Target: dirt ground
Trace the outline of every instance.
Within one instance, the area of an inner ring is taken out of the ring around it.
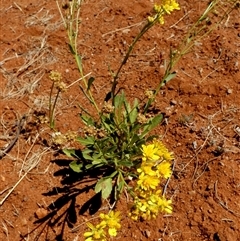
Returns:
[[[92,189],[92,179],[81,181],[79,176],[69,170],[68,165],[70,161],[52,145],[52,132],[46,122],[51,82],[48,76],[51,70],[59,71],[68,86],[79,78],[76,65],[67,45],[68,41],[55,1],[1,0],[0,11],[0,146],[2,151],[18,136],[16,143],[8,153],[0,158],[0,240],[12,241],[23,240],[33,241],[48,240],[82,241],[88,219],[94,223],[99,202]],[[128,198],[123,195],[117,207],[122,213],[122,227],[118,235],[114,240],[188,241],[193,240],[235,241],[240,240],[240,98],[240,73],[239,69],[240,53],[240,9],[238,4],[217,29],[200,41],[196,42],[192,52],[184,56],[176,67],[176,77],[162,88],[155,104],[155,109],[164,114],[164,121],[155,131],[175,156],[174,171],[167,189],[167,197],[172,199],[174,212],[170,215],[161,215],[154,221],[134,222],[128,216]],[[109,69],[116,70],[128,46],[138,32],[153,6],[153,1],[147,0],[118,1],[112,0],[85,0],[82,5],[79,44],[79,51],[83,57],[84,72],[96,78],[94,85],[94,94],[101,105],[109,89],[111,78]],[[165,24],[156,26],[147,33],[136,46],[120,77],[121,87],[126,91],[128,98],[142,98],[146,89],[153,89],[161,78],[164,69],[163,60],[167,59],[170,47],[175,48],[181,41],[189,28],[206,8],[209,1],[178,0],[182,8],[166,18]],[[80,110],[79,105],[92,110],[76,83],[61,95],[56,107],[56,129],[61,132],[74,131],[81,135],[82,126],[79,116]],[[103,203],[101,209],[106,209],[109,204]],[[68,147],[77,146],[77,143],[69,143]]]

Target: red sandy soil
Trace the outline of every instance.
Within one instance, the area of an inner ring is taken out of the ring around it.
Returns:
[[[91,187],[92,179],[79,181],[79,176],[68,169],[69,160],[63,155],[58,154],[51,143],[52,132],[43,119],[48,111],[48,104],[51,82],[48,77],[51,70],[60,71],[67,86],[79,78],[76,65],[67,45],[67,37],[55,1],[11,1],[1,0],[0,11],[0,146],[3,150],[17,134],[16,123],[24,114],[27,116],[17,142],[13,147],[0,161],[0,240],[12,241],[23,240],[57,240],[82,241],[86,226],[85,222],[98,215],[95,211],[99,203],[99,198],[92,199],[93,206],[88,204],[94,193]],[[118,235],[114,240],[140,240],[165,241],[176,240],[183,241],[194,240],[235,241],[240,240],[240,156],[240,74],[239,70],[240,52],[240,39],[239,4],[215,31],[195,44],[192,52],[184,56],[176,67],[177,76],[161,90],[155,104],[155,109],[165,114],[164,122],[155,130],[169,149],[175,153],[174,172],[167,189],[167,197],[173,200],[173,215],[160,215],[156,220],[135,222],[128,217],[128,199],[124,194],[116,208],[122,212],[122,227]],[[112,0],[85,0],[82,7],[79,42],[79,51],[82,55],[85,74],[91,73],[96,79],[93,92],[100,106],[106,94],[109,90],[111,78],[108,67],[115,71],[119,65],[128,46],[141,28],[141,22],[147,17],[154,3],[149,0],[116,1]],[[153,89],[161,78],[164,70],[163,62],[168,56],[170,45],[173,49],[180,43],[189,28],[206,8],[209,1],[180,1],[181,10],[167,17],[165,25],[157,25],[147,33],[136,46],[120,77],[121,86],[125,89],[128,98],[142,98],[146,89]],[[76,83],[60,96],[56,111],[56,129],[64,133],[69,130],[81,133],[82,125],[79,118],[79,103],[86,109],[91,109]],[[109,205],[103,202],[102,211]],[[6,196],[13,186],[10,196]],[[77,145],[71,142],[70,146]]]

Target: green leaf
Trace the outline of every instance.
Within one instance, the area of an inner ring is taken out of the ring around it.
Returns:
[[[87,125],[94,126],[95,124],[94,119],[93,121],[93,117],[92,119],[91,117],[87,115],[81,114],[80,116],[85,125]]]
[[[123,111],[123,115],[126,125],[129,121],[129,114],[131,110],[131,107],[129,103],[124,99],[123,103],[124,105],[125,111]]]
[[[117,188],[119,192],[120,193],[121,193],[124,187],[124,181],[120,181],[118,184],[118,188]]]
[[[170,74],[162,81],[160,86],[162,87],[163,86],[167,84],[167,82],[168,82],[176,76],[176,72],[173,72]]]
[[[114,199],[117,200],[119,199],[119,197],[123,190],[124,186],[124,182],[122,181],[121,181],[118,183],[117,184],[114,188]]]
[[[70,51],[73,55],[75,55],[75,51],[73,50],[72,45],[68,44]]]
[[[134,105],[132,110],[131,111],[129,115],[129,117],[131,124],[134,124],[137,118],[138,112],[138,108],[137,110],[138,104],[138,102],[136,98],[134,101]]]
[[[102,164],[103,166],[104,162],[104,161],[100,159],[92,161],[92,165],[95,165]]]
[[[99,164],[103,165],[107,164],[107,161],[106,160],[100,152],[99,154],[95,155],[97,154],[93,155],[92,160],[93,160],[92,163],[94,165],[98,165]]]
[[[163,119],[163,115],[161,114],[157,115],[151,120],[150,130],[154,129],[162,120]]]
[[[124,100],[123,104],[124,102],[125,109],[127,113],[128,114],[129,114],[131,110],[131,106],[130,105],[125,98]]]
[[[124,188],[125,183],[121,174],[119,173],[117,177],[117,181],[114,189],[114,197],[116,201],[119,197],[119,196],[122,192]]]
[[[82,59],[81,55],[77,54],[79,55],[74,56],[76,57],[77,64],[80,71],[81,74],[83,70],[82,69]]]
[[[111,178],[115,178],[114,177],[118,172],[119,171],[114,171],[110,176]]]
[[[82,153],[84,158],[84,159],[92,161],[93,159],[91,156],[86,153]]]
[[[88,92],[90,88],[95,79],[94,77],[90,77],[88,80],[87,89]]]
[[[86,138],[82,138],[78,137],[77,140],[78,141],[83,145],[86,145],[84,146],[88,145],[92,145],[96,142],[95,141],[94,137],[91,137],[87,136]]]
[[[73,161],[69,164],[70,168],[75,172],[80,173],[83,171],[81,169],[83,165],[82,163],[79,163],[75,160]]]
[[[89,164],[85,166],[86,169],[90,169],[95,165],[91,164]]]
[[[139,135],[137,134],[133,134],[131,140],[129,144],[130,146],[137,142],[139,139]]]
[[[64,154],[68,157],[74,157],[72,156],[77,157],[75,153],[75,149],[64,149],[62,150]]]
[[[102,195],[103,200],[104,199],[106,199],[110,196],[112,189],[112,178],[107,177],[107,178],[105,177],[103,178],[101,178],[97,183],[95,187],[95,192],[98,193],[101,191]]]
[[[148,133],[152,130],[162,121],[163,117],[163,116],[164,115],[161,114],[157,115],[149,121],[149,123],[145,126],[141,135],[140,138],[142,138]]]
[[[102,119],[104,123],[102,123],[105,129],[106,130],[111,131],[112,129],[111,130],[111,125],[107,124],[106,120],[107,121],[106,119]]]
[[[85,149],[81,152],[87,154],[92,153],[92,150],[88,149]]]
[[[128,160],[121,160],[123,161],[119,161],[118,164],[119,166],[128,167],[132,167],[134,165],[132,161]]]
[[[117,109],[121,107],[122,107],[123,103],[125,99],[125,96],[123,91],[122,94],[116,95],[114,99],[114,103],[115,109]]]

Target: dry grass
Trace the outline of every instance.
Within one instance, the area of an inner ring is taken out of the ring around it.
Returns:
[[[34,44],[29,48],[28,52],[21,55],[16,54],[16,56],[8,57],[1,61],[1,66],[0,71],[1,71],[6,83],[4,87],[1,91],[0,96],[3,99],[19,99],[28,94],[33,93],[36,88],[38,88],[40,82],[45,74],[47,65],[54,63],[56,60],[47,45],[47,37],[45,36],[40,39],[36,39]],[[23,62],[23,64],[19,66],[11,66],[12,69],[6,68],[4,66],[10,59],[12,63],[13,62]],[[13,70],[17,69],[17,71]]]
[[[12,171],[16,173],[16,177],[15,184],[5,186],[0,192],[1,197],[0,206],[4,204],[12,193],[27,175],[34,170],[38,174],[38,168],[42,159],[50,153],[50,149],[38,144],[39,138],[46,130],[42,127],[37,132],[36,130],[32,133],[28,133],[31,137],[31,144],[28,143],[29,140],[25,140],[20,131],[14,143],[13,151],[4,153],[4,150],[13,140],[17,131],[16,124],[23,114],[23,110],[27,117],[31,116],[33,111],[48,107],[47,101],[41,101],[49,98],[41,93],[36,95],[36,91],[39,87],[47,71],[49,65],[54,64],[57,60],[48,43],[48,33],[56,29],[60,26],[60,22],[53,22],[54,15],[42,8],[29,17],[21,4],[15,3],[8,8],[3,10],[8,11],[14,8],[19,10],[19,15],[26,21],[22,24],[27,28],[35,26],[42,26],[44,30],[40,37],[18,35],[18,38],[23,37],[18,49],[4,49],[1,55],[0,64],[0,74],[2,78],[0,93],[0,100],[4,107],[1,111],[0,120],[0,128],[1,132],[0,139],[0,147],[3,154],[7,157],[4,161],[11,160],[15,166]],[[24,108],[18,110],[8,107],[12,100],[22,100]],[[6,220],[2,224],[2,228],[7,238],[9,232],[7,227],[9,226]],[[11,31],[17,34],[18,29],[11,25]],[[44,171],[48,172],[49,165]],[[34,92],[35,97],[31,97]],[[24,51],[19,52],[19,49]]]

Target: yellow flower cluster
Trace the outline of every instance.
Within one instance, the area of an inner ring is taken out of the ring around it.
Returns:
[[[165,178],[169,178],[171,175],[171,165],[170,161],[174,159],[173,154],[174,153],[169,152],[167,148],[163,145],[163,143],[155,139],[154,139],[152,143],[153,144],[146,145],[142,145],[142,162],[141,166],[136,170],[139,174],[139,179],[137,183],[138,185],[138,189],[146,191],[151,190],[155,190],[159,184],[160,183],[160,179],[161,177]]]
[[[173,12],[175,10],[180,10],[179,4],[174,0],[162,0],[162,5],[161,5],[163,10],[168,14],[172,14],[170,13]]]
[[[144,195],[139,194],[139,196],[135,197],[133,207],[131,211],[130,216],[133,220],[137,221],[140,217],[145,220],[148,220],[156,218],[160,211],[161,212],[172,213],[172,205],[171,207],[172,201],[170,200],[166,200],[165,197],[161,196],[161,191],[159,190],[154,193],[155,192],[149,192],[148,194],[144,193],[142,194]]]
[[[106,241],[106,234],[105,230],[106,228],[108,229],[108,233],[110,237],[115,237],[117,234],[117,230],[121,228],[120,221],[120,213],[119,211],[115,212],[114,211],[110,211],[109,214],[105,214],[101,213],[99,216],[102,220],[100,223],[95,226],[93,224],[89,223],[87,223],[88,227],[92,230],[84,233],[85,241]]]
[[[172,174],[170,161],[174,159],[173,154],[164,146],[162,142],[155,139],[151,144],[147,145],[142,145],[142,162],[141,167],[137,169],[138,175],[137,185],[134,190],[136,195],[134,198],[134,203],[130,215],[134,220],[138,220],[140,217],[148,220],[152,218],[156,218],[159,212],[163,212],[172,213],[171,200],[167,200],[161,195],[161,191],[156,189],[159,187],[161,178],[169,178]]]
[[[156,14],[155,16],[150,16],[148,17],[148,21],[151,23],[155,21],[156,20],[158,20],[160,24],[164,24],[164,15],[166,14],[170,14],[175,10],[180,10],[179,4],[175,1],[177,0],[162,0],[162,1],[161,5],[155,4],[153,9]]]

